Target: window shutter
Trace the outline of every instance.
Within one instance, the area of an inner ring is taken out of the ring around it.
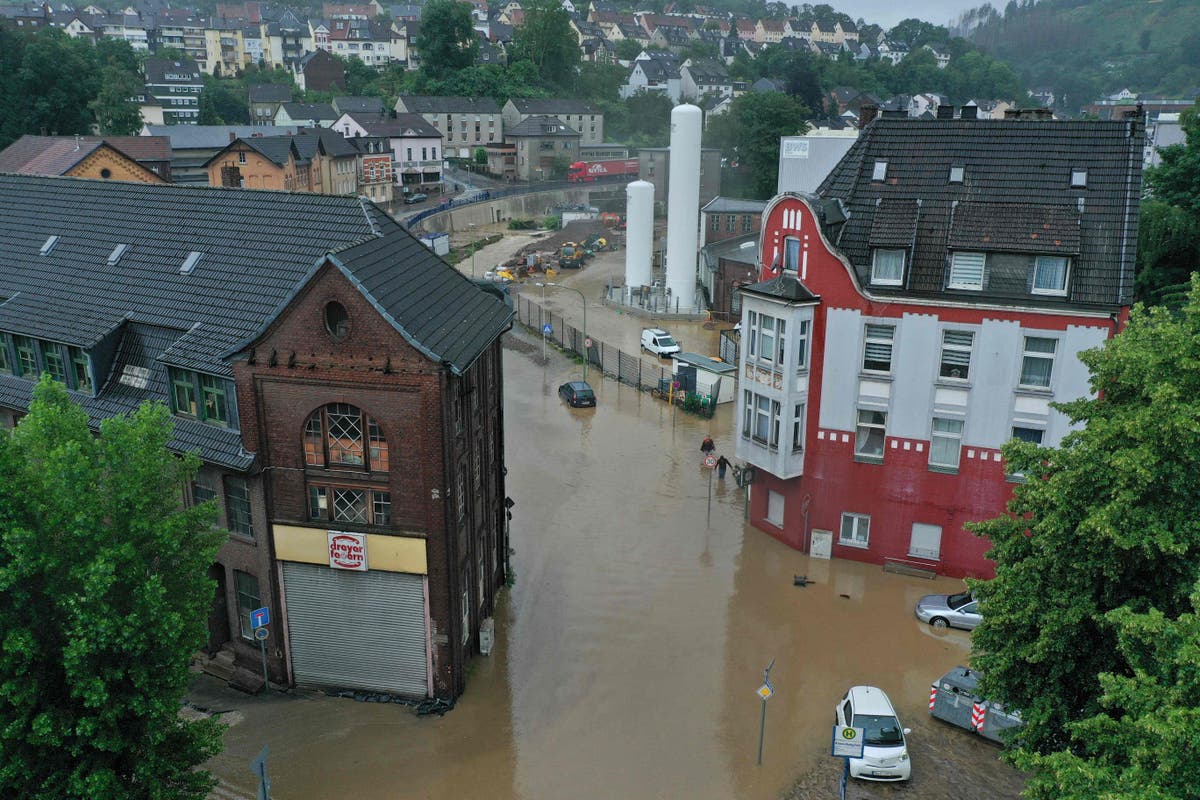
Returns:
[[[983,288],[985,255],[980,253],[953,253],[949,282],[949,288]]]
[[[940,557],[940,541],[943,529],[939,526],[918,523],[914,523],[912,527],[909,555],[935,560]]]

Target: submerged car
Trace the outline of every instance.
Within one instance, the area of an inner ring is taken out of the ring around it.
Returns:
[[[595,394],[589,384],[583,381],[571,381],[560,386],[558,390],[560,397],[573,407],[596,407],[596,402]]]
[[[407,196],[404,200],[405,204],[415,204],[426,201],[429,197],[423,193],[415,193]]]
[[[926,595],[919,600],[915,608],[915,614],[918,619],[937,628],[953,627],[971,631],[982,622],[982,615],[979,610],[978,603],[969,591],[951,595]]]
[[[850,776],[858,779],[878,781],[905,781],[911,778],[911,765],[907,751],[906,737],[911,731],[901,726],[889,698],[880,688],[869,686],[853,686],[835,707],[835,724],[863,729],[863,758],[848,758]]]

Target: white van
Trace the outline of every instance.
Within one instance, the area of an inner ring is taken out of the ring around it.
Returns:
[[[648,328],[642,330],[641,339],[641,349],[654,354],[662,358],[681,352],[681,347],[671,336],[667,331],[656,328]]]

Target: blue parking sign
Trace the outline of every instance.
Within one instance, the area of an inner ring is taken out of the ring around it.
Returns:
[[[251,612],[250,617],[253,630],[268,625],[270,621],[269,609],[266,607],[262,607]]]

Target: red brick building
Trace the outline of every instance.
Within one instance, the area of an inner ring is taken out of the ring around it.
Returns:
[[[801,551],[880,563],[895,561],[949,575],[990,576],[994,567],[984,556],[989,544],[964,530],[965,523],[1001,514],[1019,476],[1008,474],[999,449],[1013,438],[1054,446],[1071,430],[1070,420],[1053,406],[1092,392],[1079,352],[1100,345],[1118,331],[1131,303],[1137,232],[1143,130],[1140,121],[1066,122],[1030,119],[980,120],[920,120],[875,118],[814,197],[781,194],[768,203],[758,247],[761,282],[742,288],[738,456],[757,468],[749,505],[752,523]]]
[[[512,322],[510,309],[435,257],[382,211],[361,199],[230,189],[187,189],[17,176],[0,177],[0,218],[11,266],[0,275],[0,422],[10,425],[28,404],[33,382],[43,370],[61,379],[94,419],[130,410],[145,399],[169,403],[176,416],[175,448],[199,454],[204,468],[186,493],[188,502],[215,500],[229,537],[211,571],[217,591],[209,622],[211,669],[252,687],[259,657],[251,611],[269,608],[267,647],[272,681],[417,696],[456,697],[464,688],[467,663],[486,641],[496,596],[505,579],[506,531],[500,337]]]

